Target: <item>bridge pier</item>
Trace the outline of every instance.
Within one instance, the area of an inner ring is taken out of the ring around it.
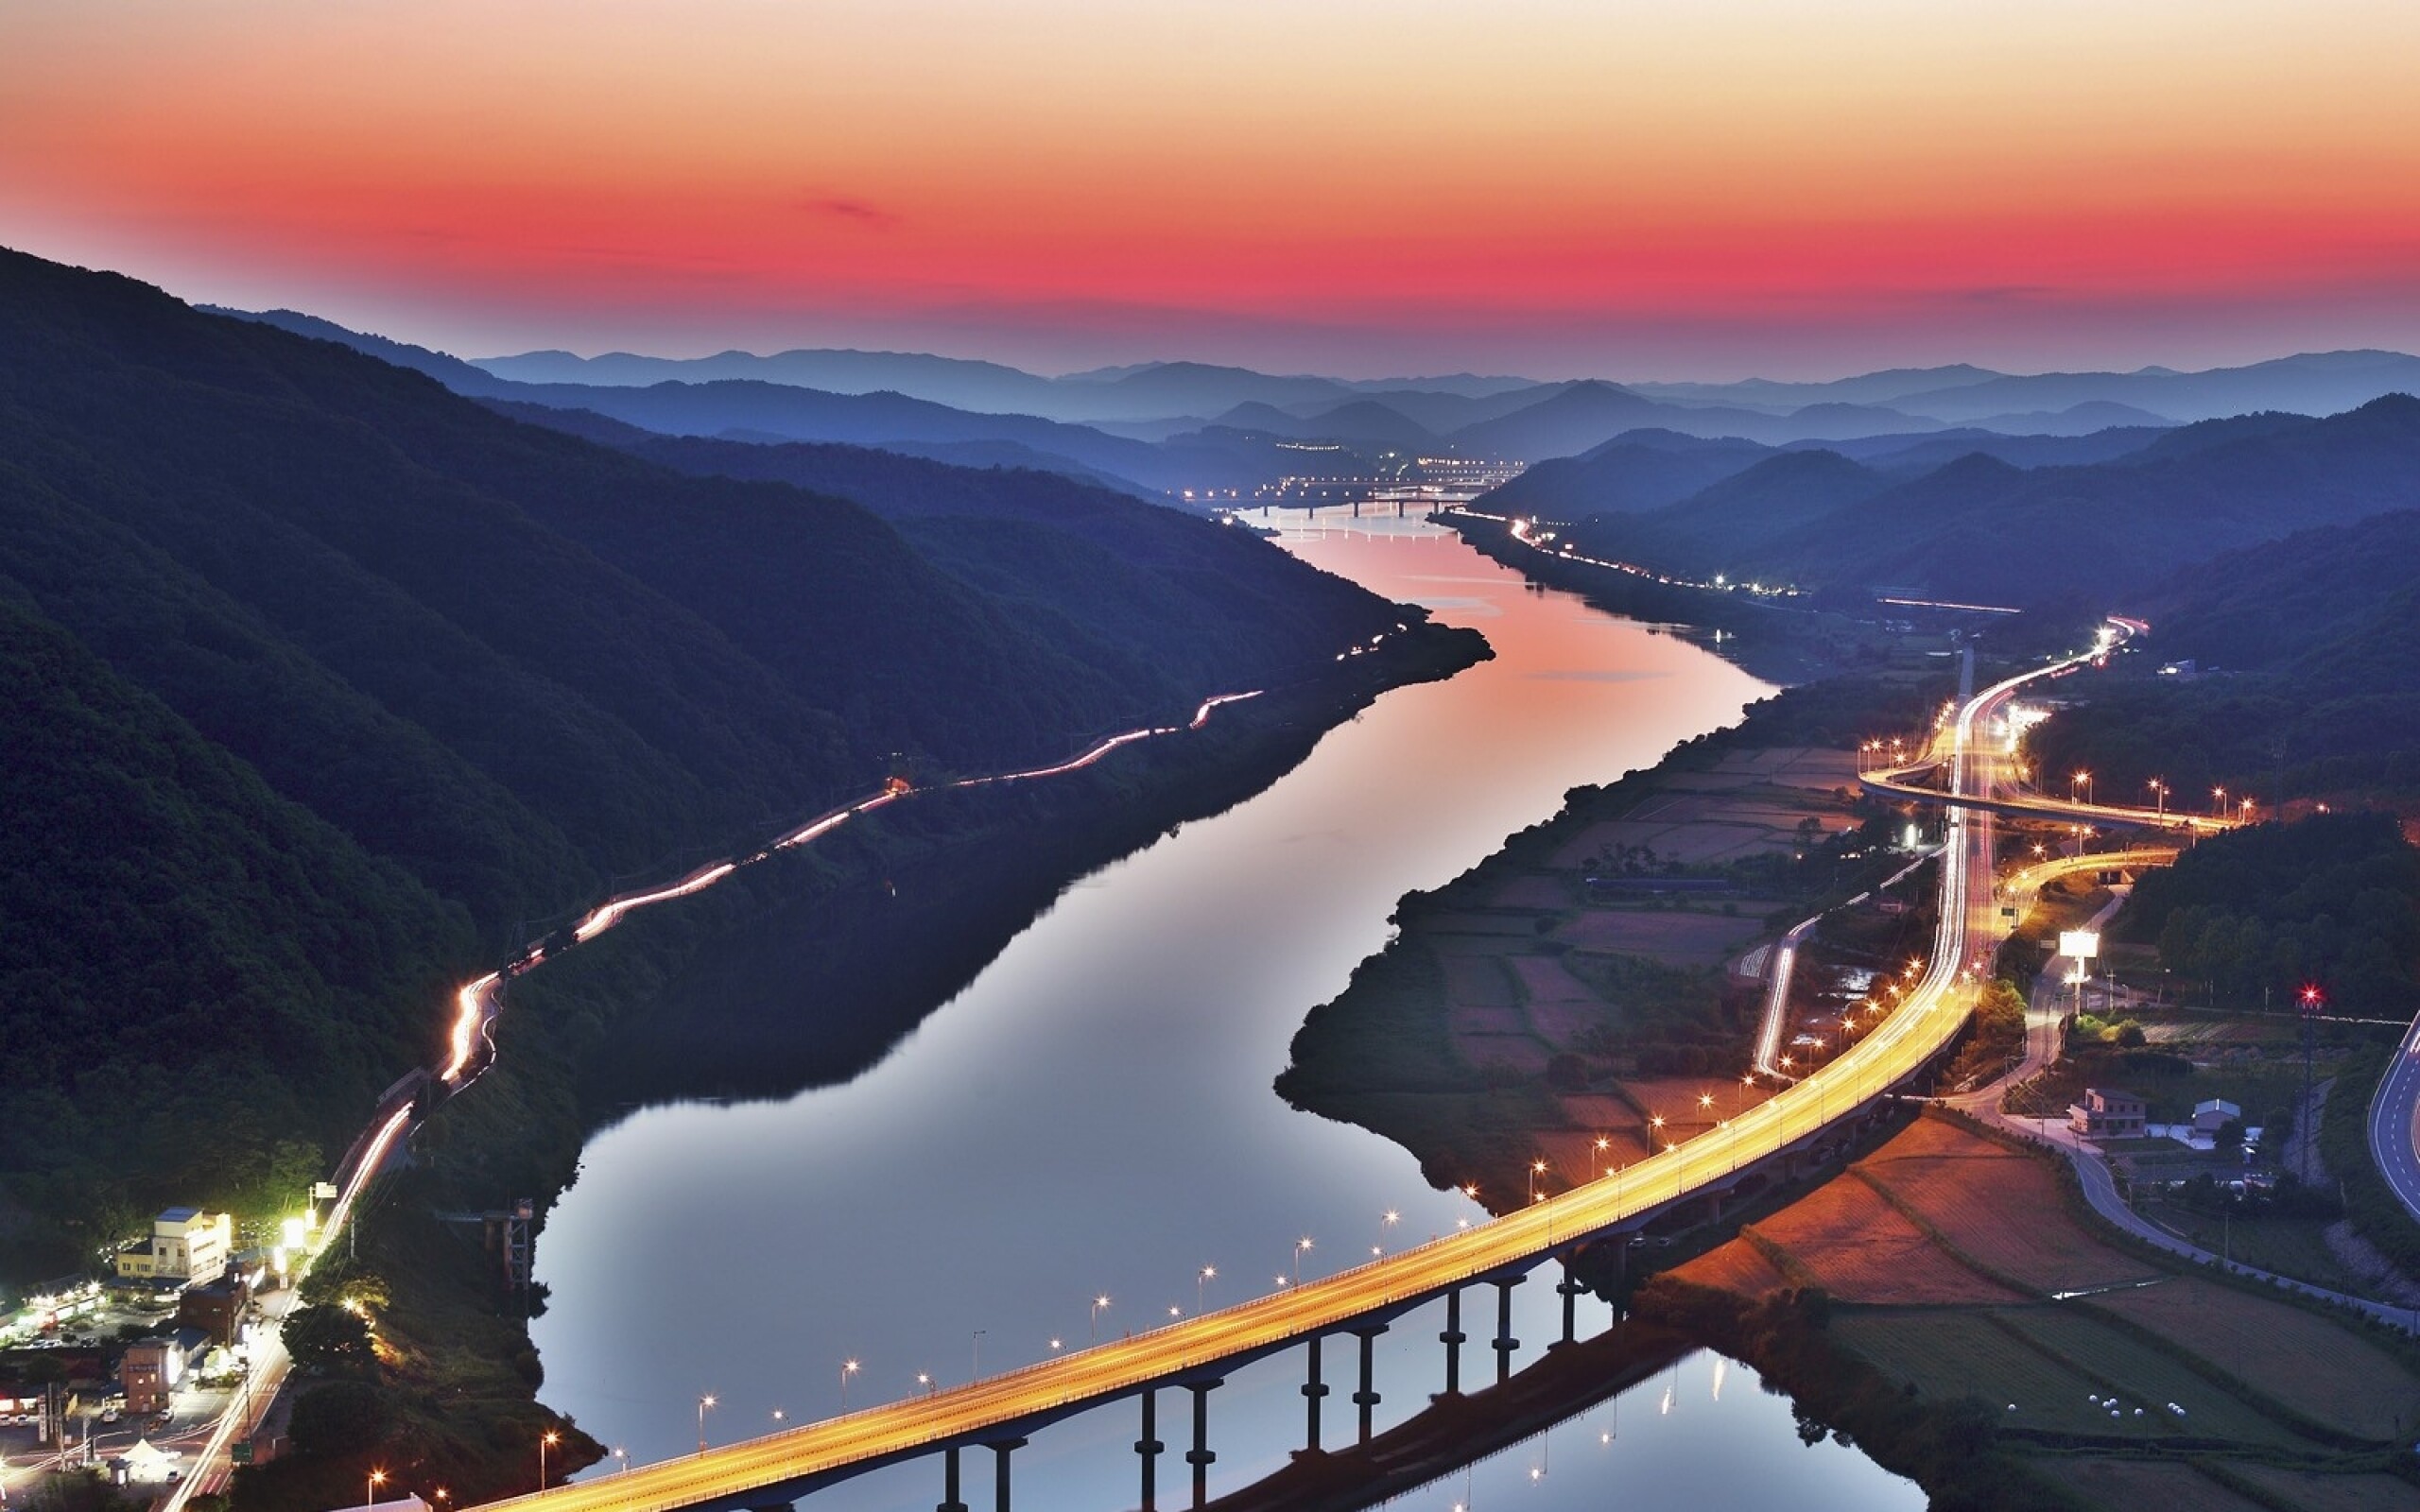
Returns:
[[[1512,1370],[1512,1359],[1519,1345],[1519,1340],[1512,1336],[1512,1289],[1529,1279],[1525,1274],[1497,1279],[1491,1282],[1498,1289],[1496,1335],[1492,1346],[1496,1353],[1496,1383],[1500,1385],[1509,1380]]]
[[[1019,1437],[994,1441],[987,1445],[995,1452],[995,1490],[994,1512],[1011,1512],[1011,1455],[1012,1451],[1025,1445],[1028,1440]]]
[[[1156,1436],[1156,1389],[1146,1389],[1141,1396],[1142,1410],[1141,1435],[1133,1446],[1141,1460],[1140,1512],[1157,1512],[1155,1480],[1156,1458],[1166,1448]]]
[[[1442,1396],[1450,1397],[1460,1396],[1459,1376],[1459,1352],[1467,1336],[1461,1329],[1461,1291],[1458,1288],[1445,1294],[1446,1311],[1445,1329],[1439,1334],[1440,1341],[1445,1345],[1445,1381]]]
[[[944,1473],[944,1498],[937,1508],[937,1512],[970,1512],[961,1497],[961,1464],[959,1448],[953,1446],[943,1451]]]
[[[1589,1289],[1576,1278],[1571,1257],[1562,1257],[1563,1277],[1555,1288],[1562,1299],[1561,1334],[1558,1347],[1570,1345],[1576,1342],[1576,1305],[1578,1297]]]
[[[1358,1388],[1352,1399],[1357,1408],[1358,1443],[1367,1444],[1372,1436],[1374,1409],[1381,1398],[1374,1387],[1374,1338],[1388,1331],[1385,1324],[1358,1327],[1353,1331],[1359,1342],[1358,1356]]]
[[[1321,1452],[1321,1404],[1330,1388],[1321,1381],[1322,1337],[1314,1333],[1308,1340],[1308,1367],[1307,1382],[1300,1388],[1306,1400],[1306,1452]]]
[[[1208,1392],[1223,1384],[1223,1379],[1186,1383],[1186,1388],[1193,1393],[1193,1447],[1184,1457],[1192,1470],[1192,1505],[1198,1511],[1208,1503],[1207,1485],[1208,1469],[1217,1458],[1207,1446],[1208,1424],[1207,1408]]]

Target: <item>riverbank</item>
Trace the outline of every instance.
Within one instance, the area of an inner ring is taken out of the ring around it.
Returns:
[[[1749,594],[1720,592],[1570,559],[1513,535],[1509,521],[1475,512],[1448,509],[1436,518],[1478,551],[1539,583],[1575,593],[1606,612],[1649,623],[1684,626],[1705,637],[1713,649],[1766,680],[1786,684],[1805,682],[1855,670],[1873,670],[1887,663],[1897,636],[1878,624],[1799,604],[1770,601]]]
[[[1950,684],[1939,672],[1899,674],[1791,689],[1754,706],[1738,725],[1682,745],[1651,769],[1569,792],[1554,816],[1507,838],[1497,851],[1441,889],[1404,896],[1393,916],[1395,937],[1357,970],[1343,993],[1309,1011],[1275,1089],[1296,1108],[1369,1128],[1410,1150],[1438,1186],[1478,1185],[1481,1201],[1499,1212],[1520,1205],[1537,1180],[1556,1191],[1706,1128],[1765,1092],[1742,1084],[1764,988],[1756,944],[1904,867],[1897,812],[1856,795],[1856,744],[1875,730],[1915,727]]]
[[[442,1224],[438,1213],[485,1211],[533,1196],[540,1217],[572,1177],[588,1137],[639,1105],[692,1097],[774,1097],[856,1075],[959,988],[1077,878],[1258,791],[1298,764],[1325,733],[1390,688],[1448,677],[1489,655],[1476,633],[1425,626],[1306,683],[1226,708],[1201,729],[1128,747],[1092,767],[1021,786],[918,794],[681,903],[648,911],[512,983],[496,1031],[497,1063],[426,1122],[415,1143],[413,1169],[391,1182],[361,1232],[360,1270],[410,1272],[377,1322],[399,1341],[390,1385],[409,1414],[394,1444],[436,1443],[396,1484],[415,1486],[441,1463],[458,1503],[530,1487],[542,1435],[562,1435],[547,1462],[554,1476],[593,1462],[606,1450],[537,1403],[542,1371],[497,1260],[481,1252],[477,1226]],[[247,1509],[309,1506],[304,1475],[291,1461],[241,1476],[236,1504]]]

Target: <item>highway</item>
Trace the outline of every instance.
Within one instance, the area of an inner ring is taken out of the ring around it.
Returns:
[[[1368,1317],[1392,1315],[1462,1286],[1525,1272],[1575,1242],[1640,1222],[1679,1198],[1725,1186],[1759,1159],[1819,1139],[1833,1122],[1886,1095],[1944,1048],[1965,1021],[1996,926],[1990,816],[1951,807],[1941,859],[1942,903],[1930,960],[1910,968],[1914,984],[1904,999],[1824,1068],[1712,1130],[1481,1226],[1253,1300],[1009,1372],[609,1476],[531,1493],[492,1505],[555,1512],[649,1512],[797,1494],[814,1484],[947,1446],[1013,1436],[1088,1405],[1225,1369]],[[2002,681],[1967,700],[1941,735],[1952,794],[1998,783],[2007,756],[1975,741],[2021,685],[2090,662],[2124,628],[2112,628],[2094,650]]]
[[[2416,1217],[2420,1217],[2420,1019],[2416,1019],[2396,1048],[2369,1108],[2369,1138],[2371,1152],[2378,1170],[2399,1201]]]

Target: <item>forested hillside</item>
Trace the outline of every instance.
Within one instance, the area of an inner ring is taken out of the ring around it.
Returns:
[[[428,1053],[446,983],[613,886],[721,849],[879,781],[896,759],[931,772],[1058,756],[1103,730],[1185,713],[1204,693],[1301,678],[1410,612],[1314,572],[1253,537],[1046,476],[970,474],[929,465],[912,480],[933,499],[1017,491],[1026,505],[969,522],[903,504],[896,523],[832,492],[682,470],[500,416],[416,373],[265,325],[200,314],[136,282],[0,252],[0,654],[9,855],[0,910],[0,1269],[60,1263],[112,1234],[88,1226],[170,1196],[215,1200],[268,1175],[281,1141],[340,1146],[374,1091]],[[870,500],[910,479],[853,483]]]
[[[1659,508],[1599,511],[1569,532],[1584,550],[1701,576],[1720,572],[1841,591],[1890,587],[2025,607],[2062,593],[2140,593],[2184,567],[2316,525],[2347,524],[2384,510],[2420,507],[2420,400],[2392,395],[2324,420],[2261,415],[2185,427],[2131,455],[2090,464],[2022,468],[1978,451],[1914,478],[1893,479],[1876,472],[1856,484],[1842,462],[1822,477],[1766,476],[1774,486],[1745,490],[1746,472]],[[1516,495],[1524,506],[1549,518],[1571,519],[1582,509],[1555,510],[1535,485]],[[1589,496],[1574,475],[1574,504]]]
[[[2194,677],[2158,676],[2148,666],[2096,692],[2088,703],[2034,730],[2029,741],[2048,770],[2090,768],[2128,790],[2161,778],[2187,802],[2205,803],[2214,785],[2270,803],[2369,790],[2420,793],[2420,589],[2410,565],[2420,557],[2420,511],[2398,510],[2349,524],[2300,532],[2273,545],[2221,556],[2140,596],[2139,610],[2155,627],[2148,652],[2153,662],[2198,662]]]

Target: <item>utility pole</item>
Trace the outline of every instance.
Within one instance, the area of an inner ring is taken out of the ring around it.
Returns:
[[[2305,1064],[2305,1087],[2302,1104],[2306,1125],[2302,1131],[2303,1178],[2307,1185],[2310,1179],[2310,1158],[2315,1140],[2317,1117],[2313,1100],[2313,1084],[2317,1015],[2324,1002],[2319,987],[2312,985],[2304,988],[2300,995],[2302,1038]]]

